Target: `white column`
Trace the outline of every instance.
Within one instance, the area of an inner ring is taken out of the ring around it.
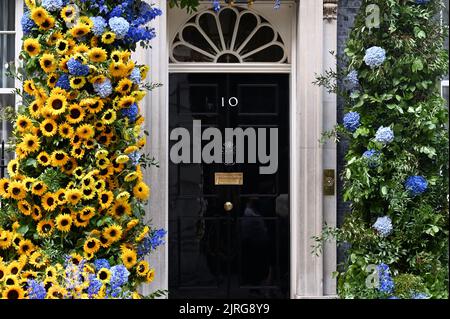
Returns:
[[[323,2],[318,0],[300,0],[298,10],[296,71],[297,87],[297,104],[293,109],[293,115],[297,121],[294,142],[295,154],[298,159],[298,168],[293,173],[293,177],[296,184],[294,188],[296,201],[293,205],[291,226],[293,243],[292,257],[293,277],[293,298],[320,298],[323,294],[323,259],[310,254],[314,243],[313,237],[321,232],[323,220],[322,171],[322,147],[319,142],[323,128],[323,97],[322,88],[314,85],[315,75],[323,73]]]
[[[150,65],[147,81],[164,84],[163,86],[148,93],[140,106],[145,119],[144,129],[148,131],[147,144],[144,149],[144,153],[150,153],[160,164],[159,168],[153,166],[145,171],[145,181],[151,186],[151,195],[149,204],[146,209],[146,221],[151,220],[154,227],[168,229],[168,194],[167,190],[168,180],[168,107],[167,103],[168,91],[167,14],[166,0],[154,0],[148,3],[153,3],[163,11],[163,15],[152,21],[151,26],[155,28],[157,36],[151,42],[152,49],[144,50],[139,47],[136,52],[135,59],[140,63]],[[153,283],[143,285],[143,295],[149,294],[157,289],[168,289],[168,237],[165,237],[166,245],[161,246],[146,259],[157,272]]]
[[[337,0],[324,0],[324,12],[323,23],[324,27],[323,34],[323,56],[324,70],[331,70],[336,71],[336,60],[335,55],[337,51]],[[334,239],[325,243],[323,252],[324,264],[323,277],[324,275],[324,295],[332,296],[336,294],[336,279],[332,278],[332,274],[336,269],[337,256],[336,255],[336,243]],[[337,103],[336,94],[329,93],[323,87],[323,127],[324,131],[328,131],[332,129],[336,123],[336,111]],[[336,186],[335,188],[335,195],[325,195],[323,199],[323,211],[324,221],[328,226],[335,227],[336,225],[337,211],[336,198]],[[324,169],[333,169],[335,172],[335,181],[337,177],[336,164],[336,143],[328,139],[323,148],[323,163]]]

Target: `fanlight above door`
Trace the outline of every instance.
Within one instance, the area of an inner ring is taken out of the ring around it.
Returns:
[[[225,7],[216,12],[211,9],[198,13],[182,26],[172,41],[170,59],[171,63],[201,62],[212,63],[250,63],[254,62],[265,63],[287,63],[287,55],[285,47],[280,35],[268,21],[256,13],[247,9],[236,7]]]

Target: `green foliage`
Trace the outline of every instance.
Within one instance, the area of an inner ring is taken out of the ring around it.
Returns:
[[[197,11],[196,7],[197,8],[199,4],[199,0],[169,0],[169,7],[172,8],[176,6],[176,7],[180,7],[181,9],[185,9],[184,8],[190,13]]]
[[[359,88],[342,92],[329,83],[331,78],[342,78],[340,74],[326,74],[318,78],[316,83],[343,95],[346,111],[359,112],[361,125],[354,133],[347,132],[340,124],[332,133],[328,132],[324,136],[348,139],[350,143],[342,176],[344,183],[344,200],[350,203],[351,210],[339,229],[332,231],[325,229],[324,234],[315,238],[319,243],[332,235],[341,243],[348,244],[347,256],[343,269],[338,275],[338,292],[342,298],[385,298],[374,289],[366,286],[367,266],[382,263],[389,265],[396,287],[395,293],[398,297],[409,298],[411,289],[428,294],[433,298],[448,298],[448,161],[448,110],[440,94],[440,80],[448,71],[448,55],[443,46],[448,29],[441,26],[437,17],[441,1],[433,0],[427,5],[417,5],[414,0],[368,0],[363,2],[345,50],[347,66],[345,74],[355,69],[358,73]],[[404,182],[411,175],[422,175],[428,182],[428,189],[422,195],[413,197],[405,190]],[[373,46],[379,46],[386,50],[386,59],[381,66],[372,69],[364,63],[365,50]],[[381,15],[380,28],[368,28],[365,24],[365,8],[371,3],[379,6]],[[387,237],[380,236],[372,227],[377,217],[388,216],[392,219],[393,232]],[[379,126],[391,127],[395,136],[394,142],[384,146],[373,139]],[[362,155],[368,149],[373,149],[381,153],[376,166],[371,167]]]

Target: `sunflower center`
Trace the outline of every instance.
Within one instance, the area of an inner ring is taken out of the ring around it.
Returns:
[[[34,141],[33,140],[29,140],[27,144],[28,144],[29,147],[32,147],[34,145]]]
[[[12,190],[12,192],[14,195],[18,195],[20,192],[20,188],[16,187],[15,186]]]
[[[99,276],[100,280],[104,280],[107,279],[108,275],[105,271],[103,271],[99,273]]]
[[[51,230],[51,225],[49,224],[44,224],[44,226],[42,228],[43,232],[47,233],[48,232]]]
[[[82,80],[78,78],[74,80],[74,84],[78,85],[79,84],[83,81]]]
[[[20,126],[23,128],[27,126],[27,122],[25,121],[20,121],[19,123],[19,127]]]
[[[89,242],[88,242],[87,246],[88,248],[92,248],[95,247],[95,242],[91,241]]]
[[[6,280],[6,285],[11,285],[15,284],[15,281],[13,279],[9,278]]]
[[[81,112],[77,109],[72,109],[70,112],[71,117],[76,119],[77,118],[81,115]]]
[[[10,290],[7,295],[7,299],[18,299],[19,297],[19,292],[16,290]]]
[[[67,219],[63,219],[61,222],[61,226],[67,226],[69,222],[68,221]]]
[[[64,51],[66,48],[66,43],[64,42],[60,42],[59,46],[58,47],[59,50]]]
[[[115,237],[117,234],[116,229],[115,231],[114,229],[110,231],[110,235],[111,237]]]
[[[50,198],[47,199],[47,203],[50,207],[51,206],[54,204],[54,199],[50,197]]]
[[[44,60],[44,66],[48,67],[51,66],[52,62],[49,60]]]
[[[12,273],[10,274],[16,275],[18,273],[19,269],[17,267],[13,267],[10,272]]]
[[[108,201],[109,197],[108,195],[104,194],[101,196],[101,200],[104,204],[105,203]]]
[[[60,153],[57,153],[55,157],[57,160],[63,160],[65,157],[65,155]]]
[[[22,246],[22,250],[25,252],[26,252],[31,248],[29,246],[25,244],[25,245]]]
[[[119,205],[116,210],[117,215],[121,216],[122,215],[125,213],[125,207],[121,205]]]
[[[52,108],[56,110],[58,110],[62,108],[63,104],[63,102],[59,99],[57,99],[53,101],[52,104]]]
[[[44,128],[47,132],[51,132],[53,129],[53,125],[49,123],[45,125]]]
[[[50,22],[47,20],[46,20],[42,23],[42,27],[45,28],[49,28],[50,26]]]
[[[27,47],[27,51],[31,52],[35,51],[36,47],[33,45],[28,45]]]
[[[39,190],[43,188],[44,187],[40,184],[36,184],[34,188],[36,189],[34,190]],[[47,161],[47,157],[42,157],[40,158],[44,161]]]
[[[125,84],[122,89],[123,91],[127,91],[129,89],[129,85],[127,84]]]

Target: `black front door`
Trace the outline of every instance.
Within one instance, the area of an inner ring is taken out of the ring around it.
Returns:
[[[169,176],[169,298],[289,298],[289,241],[290,237],[289,214],[289,76],[281,74],[170,74],[170,131],[179,128],[186,128],[190,135],[191,144],[195,137],[194,121],[201,127],[196,132],[203,132],[208,128],[217,128],[222,134],[223,140],[219,140],[221,161],[205,161],[199,159],[204,146],[208,144],[208,140],[201,141],[201,147],[190,147],[189,163],[170,160]],[[273,142],[277,147],[277,170],[271,174],[261,174],[260,168],[270,165],[267,159],[260,164],[259,150],[265,148],[265,153],[274,152],[270,145],[271,129],[278,129],[278,138]],[[243,162],[238,153],[237,140],[226,140],[225,128],[252,129],[257,139],[245,138],[245,154]],[[171,148],[180,140],[172,140],[168,142]],[[256,163],[251,159],[251,152],[255,153]],[[243,176],[240,182],[236,180],[236,174]],[[231,151],[232,161],[225,159]]]

